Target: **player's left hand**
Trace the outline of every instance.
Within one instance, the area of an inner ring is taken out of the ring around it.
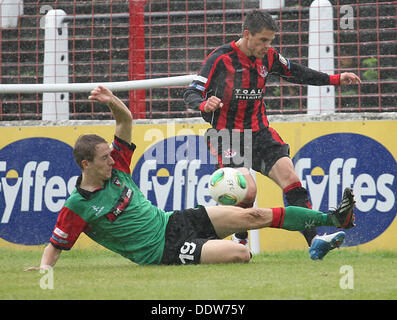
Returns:
[[[340,79],[340,85],[346,85],[357,84],[361,84],[361,80],[356,74],[348,72],[345,72],[341,74]]]

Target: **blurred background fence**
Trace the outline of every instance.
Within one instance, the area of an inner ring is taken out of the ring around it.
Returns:
[[[123,81],[178,76],[197,73],[205,57],[216,47],[239,38],[244,14],[251,9],[260,7],[267,1],[249,0],[123,0],[104,1],[66,0],[44,1],[37,0],[11,1],[2,0],[0,45],[0,84],[43,84],[44,72],[44,56],[45,16],[51,10],[62,10],[66,13],[62,22],[67,31],[67,79],[69,83],[104,82]],[[335,89],[335,112],[397,112],[397,1],[351,0],[332,0],[334,37],[333,42],[335,73],[348,71],[357,73],[363,81],[362,86],[347,86]],[[283,7],[269,9],[279,24],[280,31],[273,43],[273,47],[292,61],[308,66],[309,10],[312,0],[285,0]],[[200,113],[188,110],[183,101],[183,93],[185,86],[119,92],[118,96],[131,105],[136,117],[148,119],[198,117]],[[269,114],[298,114],[307,112],[307,87],[288,83],[276,77],[270,77],[266,91],[266,101]],[[0,121],[25,120],[41,120],[43,111],[43,93],[11,93],[0,95]],[[67,101],[70,119],[109,119],[110,115],[106,107],[88,101],[86,92],[69,92],[59,98]],[[9,11],[9,6],[14,6],[14,10]]]

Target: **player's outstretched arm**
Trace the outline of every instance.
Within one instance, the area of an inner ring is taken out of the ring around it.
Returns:
[[[104,103],[108,106],[112,113],[116,121],[116,126],[115,135],[123,140],[127,142],[131,142],[132,118],[131,112],[125,104],[108,89],[102,86],[98,86],[98,87],[92,90],[90,94],[89,99]]]
[[[41,261],[40,266],[41,267],[30,267],[26,269],[25,270],[25,271],[29,271],[36,270],[44,269],[44,270],[49,268],[55,266],[56,262],[57,262],[62,250],[56,248],[51,244],[49,244],[44,250]]]

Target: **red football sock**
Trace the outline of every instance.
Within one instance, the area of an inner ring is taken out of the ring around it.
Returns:
[[[271,227],[274,228],[282,228],[283,222],[284,222],[285,212],[285,208],[281,207],[277,208],[272,208],[273,214],[273,218]]]

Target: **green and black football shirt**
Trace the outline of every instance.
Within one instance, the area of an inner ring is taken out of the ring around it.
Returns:
[[[111,155],[115,162],[110,179],[99,189],[93,192],[89,192],[80,188],[81,176],[77,181],[75,189],[67,200],[59,214],[56,225],[53,231],[50,241],[57,248],[67,250],[71,248],[81,233],[85,233],[92,239],[103,246],[139,264],[157,264],[161,262],[165,240],[165,231],[171,212],[166,212],[154,206],[147,200],[131,178],[130,165],[132,156],[136,145],[127,143],[115,136]]]

